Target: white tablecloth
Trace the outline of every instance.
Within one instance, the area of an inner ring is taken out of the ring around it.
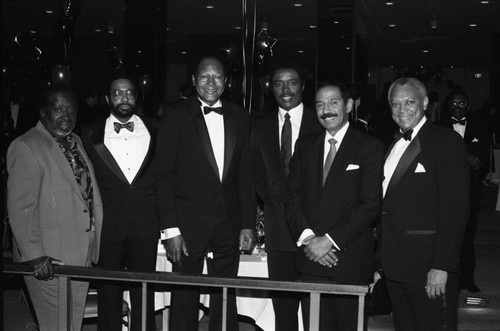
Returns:
[[[252,318],[259,327],[266,331],[275,331],[275,319],[272,301],[269,297],[261,297],[249,296],[248,289],[243,291],[237,291],[237,310],[239,315],[243,315]],[[268,278],[267,262],[264,257],[252,255],[241,255],[239,267],[238,276],[256,277]],[[172,272],[172,265],[167,259],[164,247],[160,244],[158,247],[158,253],[156,271]],[[170,306],[170,292],[155,292],[155,310],[160,310]],[[205,307],[209,307],[209,295],[200,295],[200,301]],[[299,311],[299,329],[302,330],[302,315]],[[164,325],[163,329],[167,331],[166,318],[164,320]],[[128,291],[124,295],[125,300],[129,302],[128,297]],[[168,310],[165,310],[165,317],[168,315]],[[204,273],[206,273],[206,264],[204,268]]]

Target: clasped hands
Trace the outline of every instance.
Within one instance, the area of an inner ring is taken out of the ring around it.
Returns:
[[[45,281],[54,279],[54,265],[65,265],[62,261],[56,259],[48,256],[41,256],[43,257],[36,258],[27,262],[33,268],[34,277],[39,280],[43,280]]]
[[[311,235],[303,240],[303,248],[304,252],[308,258],[312,261],[316,262],[324,266],[331,267],[336,266],[338,261],[336,254],[337,250],[333,246],[332,241],[325,235],[321,236],[317,236]]]

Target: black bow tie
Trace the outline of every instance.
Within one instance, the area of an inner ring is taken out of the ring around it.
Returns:
[[[411,140],[413,129],[409,130],[407,130],[407,131],[403,133],[404,132],[399,131],[395,134],[394,139],[396,142],[400,140],[402,138],[408,141],[412,141]]]
[[[134,128],[134,124],[133,122],[129,122],[125,123],[114,122],[114,129],[116,133],[118,133],[124,128],[131,132],[133,132]]]
[[[466,119],[464,116],[462,119],[458,120],[452,117],[451,120],[453,125],[454,124],[465,125],[466,123]]]
[[[204,106],[203,109],[205,115],[208,114],[213,111],[214,112],[220,115],[224,114],[223,113],[223,111],[222,107],[210,107]]]

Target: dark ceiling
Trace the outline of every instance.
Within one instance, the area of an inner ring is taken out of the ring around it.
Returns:
[[[382,0],[271,0],[267,1],[205,0],[167,0],[167,54],[177,61],[182,61],[182,52],[187,50],[188,35],[229,35],[240,41],[245,33],[252,37],[254,3],[256,4],[255,33],[259,33],[264,16],[268,20],[269,34],[279,40],[273,50],[282,56],[299,53],[312,62],[316,58],[317,34],[329,29],[338,29],[339,34],[352,31],[352,25],[366,47],[366,58],[370,66],[389,66],[408,67],[417,65],[487,67],[492,60],[493,35],[500,33],[500,0],[396,0],[390,7]],[[40,39],[55,39],[58,27],[58,21],[63,14],[67,1],[17,0],[4,0],[2,15],[4,40],[11,43],[15,35],[34,36]],[[118,0],[79,0],[80,8],[74,23],[73,39],[84,38],[101,38],[109,35],[109,29],[113,30],[115,38],[119,40],[125,29],[124,14],[130,1]],[[245,14],[250,29],[245,30],[242,19]],[[434,16],[438,28],[429,28]],[[242,3],[248,3],[246,15],[242,9]],[[346,34],[349,43],[353,35]],[[472,23],[478,24],[471,28]]]

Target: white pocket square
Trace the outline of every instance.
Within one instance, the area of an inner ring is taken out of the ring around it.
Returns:
[[[359,165],[353,164],[349,164],[346,169],[346,171],[349,171],[359,169]]]
[[[415,168],[415,173],[425,173],[426,171],[423,165],[419,163],[418,162],[416,169]]]
[[[480,141],[476,138],[473,138],[472,143],[478,142]]]

